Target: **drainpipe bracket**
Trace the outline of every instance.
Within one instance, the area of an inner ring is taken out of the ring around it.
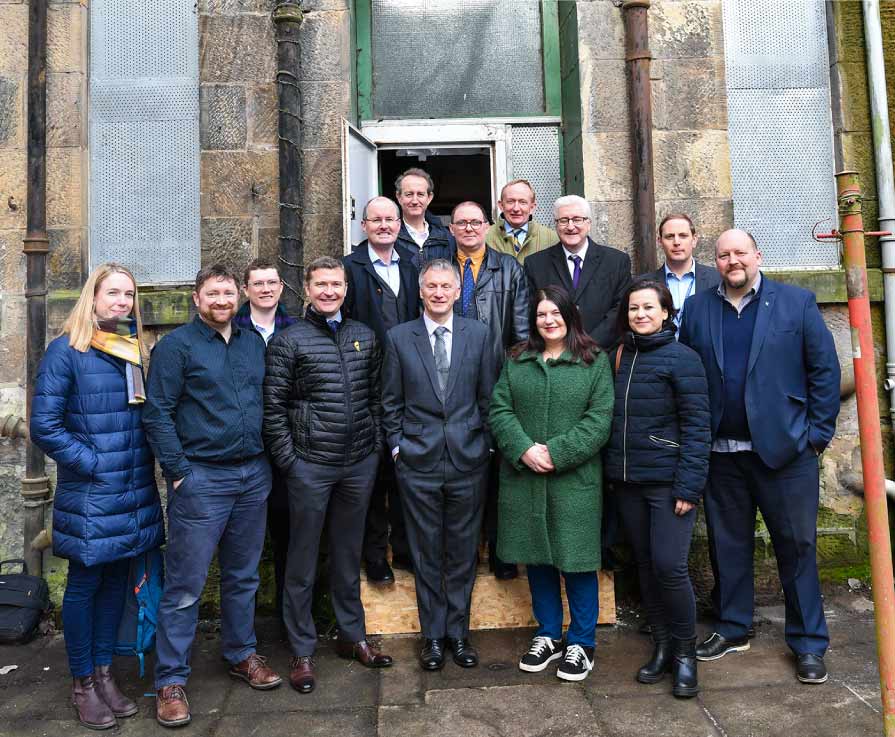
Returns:
[[[642,60],[646,60],[650,61],[654,58],[648,50],[646,52],[627,54],[626,53],[625,60],[627,62]]]
[[[622,9],[625,10],[640,8],[644,8],[649,9],[651,4],[650,0],[625,0],[621,5]]]
[[[26,500],[26,504],[30,502],[34,502],[50,494],[49,478],[45,476],[31,478],[23,478],[21,484],[21,496]]]
[[[32,253],[39,254],[44,253],[48,253],[49,249],[49,239],[45,233],[40,233],[28,232],[23,238],[23,252],[27,254]]]
[[[300,4],[287,2],[277,5],[273,13],[273,21],[276,23],[286,23],[291,22],[301,24],[303,20],[303,11]]]

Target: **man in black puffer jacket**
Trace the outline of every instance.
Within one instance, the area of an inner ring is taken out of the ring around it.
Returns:
[[[340,633],[335,649],[344,657],[356,659],[368,667],[391,666],[391,658],[376,651],[366,640],[359,576],[365,521],[382,444],[380,371],[382,350],[372,330],[360,322],[342,318],[341,309],[348,285],[342,262],[322,256],[306,267],[305,290],[309,305],[304,319],[274,336],[267,349],[264,388],[264,439],[272,460],[285,475],[289,494],[291,535],[284,591],[284,617],[293,655],[289,679],[298,692],[307,693],[314,689],[313,657],[317,638],[311,609],[320,537],[329,512],[330,525],[329,546],[331,597]]]

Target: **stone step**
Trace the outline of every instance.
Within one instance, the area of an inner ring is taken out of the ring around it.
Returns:
[[[470,628],[476,630],[529,627],[536,624],[532,614],[528,583],[522,566],[518,578],[506,581],[497,580],[489,571],[486,563],[480,563],[472,598]],[[386,585],[368,583],[365,574],[361,574],[361,596],[365,611],[367,633],[378,635],[416,633],[420,632],[413,573],[395,568],[395,583]],[[601,570],[598,575],[600,607],[599,624],[615,624],[616,616],[613,573]],[[569,622],[568,611],[563,592],[565,624]]]

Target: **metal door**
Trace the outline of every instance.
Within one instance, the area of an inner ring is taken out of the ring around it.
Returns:
[[[377,147],[346,120],[342,119],[341,139],[342,155],[342,177],[343,251],[346,255],[351,252],[352,246],[361,242],[365,237],[361,225],[363,207],[371,199],[379,194],[377,155]]]

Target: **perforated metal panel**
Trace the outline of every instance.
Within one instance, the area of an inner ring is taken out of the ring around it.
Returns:
[[[562,195],[562,180],[560,170],[561,153],[559,139],[559,130],[557,126],[512,126],[511,131],[512,138],[509,150],[508,174],[510,179],[527,179],[535,189],[538,205],[534,215],[534,220],[553,228],[552,203]]]
[[[90,9],[89,203],[90,267],[112,259],[130,267],[140,283],[191,282],[200,264],[199,177],[198,29],[194,2],[187,0],[153,0],[152,4],[133,0],[93,0]]]
[[[373,113],[376,118],[437,118],[544,114],[543,72],[540,3],[532,1],[504,0],[372,0]]]
[[[836,222],[833,143],[824,3],[819,0],[795,0],[786,4],[770,0],[724,0],[723,9],[728,110],[728,122],[735,224],[753,233],[763,253],[765,267],[795,269],[839,266],[838,250],[829,243],[816,243],[810,236],[816,222],[829,220],[821,230],[829,230]]]

